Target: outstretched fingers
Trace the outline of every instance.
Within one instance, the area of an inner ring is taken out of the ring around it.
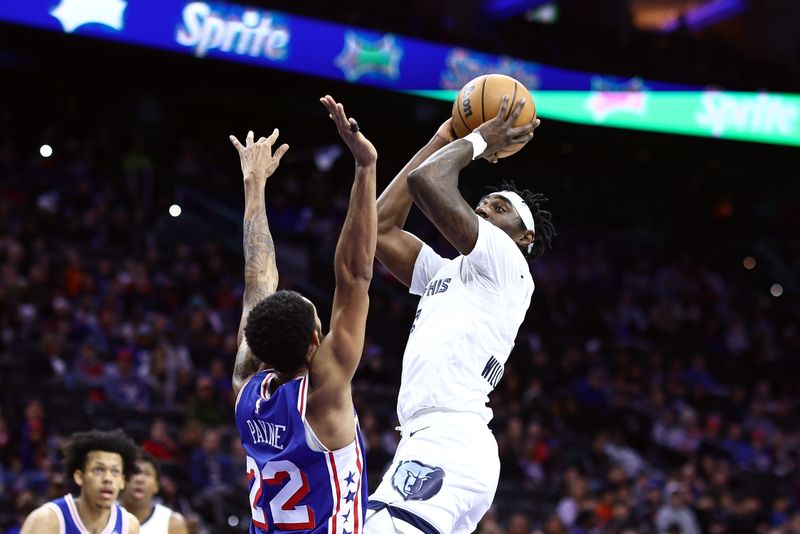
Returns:
[[[342,104],[338,103],[336,105],[336,112],[335,114],[337,125],[346,130],[350,130],[350,122],[347,117]]]
[[[509,99],[508,95],[503,95],[497,117],[504,122],[508,124],[513,123],[520,115],[525,104],[525,100],[524,98],[517,101],[511,113],[507,114],[509,103]]]
[[[336,111],[336,103],[331,96],[327,95],[319,99],[320,101],[329,113],[329,117],[336,122],[334,115]]]
[[[333,120],[342,135],[346,132],[357,133],[359,129],[357,122],[352,118],[348,118],[342,104],[335,101],[330,95],[327,95],[320,100],[329,112],[329,117]]]
[[[497,117],[502,121],[505,121],[505,119],[509,102],[509,98],[508,95],[503,95],[498,113]]]
[[[234,147],[238,150],[237,151],[241,153],[245,148],[234,135],[229,135],[229,139]]]
[[[266,144],[268,144],[269,148],[273,146],[277,139],[279,134],[279,129],[275,128],[268,138],[265,139]]]
[[[344,116],[343,106],[335,101],[330,95],[327,95],[320,100],[325,107],[329,114],[329,116],[340,129],[345,128],[347,121],[343,116]]]
[[[533,130],[529,132],[520,134],[512,137],[511,140],[512,144],[525,143],[531,140],[534,136]]]
[[[505,122],[509,124],[514,123],[520,115],[525,104],[525,98],[520,98],[522,99],[518,100],[512,112],[506,120]]]
[[[529,133],[533,133],[533,132],[536,127],[535,123],[527,123],[517,127],[511,127],[508,131],[509,136],[513,138],[525,135]]]
[[[287,152],[289,148],[288,144],[284,143],[274,152],[273,157],[273,161],[274,161],[276,165],[280,163],[281,159],[286,152]]]

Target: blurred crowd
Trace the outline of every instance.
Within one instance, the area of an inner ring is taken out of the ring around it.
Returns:
[[[727,238],[755,233],[756,225],[770,220],[787,245],[778,252],[800,251],[795,237],[777,222],[794,220],[789,208],[746,225],[709,227],[714,222],[676,219],[673,229],[631,219],[648,210],[632,191],[605,212],[593,195],[567,195],[571,178],[564,177],[554,214],[559,234],[552,249],[532,267],[537,290],[500,384],[490,401],[503,465],[495,505],[478,528],[481,534],[698,533],[800,534],[799,412],[800,316],[795,292],[774,297],[738,262],[720,262],[716,254]],[[45,160],[11,138],[0,139],[0,531],[13,528],[42,501],[63,495],[70,485],[61,472],[59,449],[72,431],[121,427],[162,463],[160,500],[186,515],[192,532],[240,532],[249,522],[244,454],[234,427],[230,379],[242,296],[241,203],[235,152],[223,143],[204,146],[201,132],[188,128],[164,149],[156,127],[147,132],[88,118],[66,98],[57,133],[44,133],[59,141],[53,157]],[[267,188],[268,215],[276,244],[282,287],[300,290],[316,303],[324,323],[330,303],[333,252],[347,204],[353,165],[341,148],[287,135],[292,148]],[[375,487],[397,444],[395,406],[403,350],[416,302],[379,266],[373,284],[367,342],[354,385],[355,400],[367,444],[369,484]],[[449,249],[429,224],[412,215],[412,229],[442,253]],[[580,159],[570,144],[561,144],[560,163]],[[185,210],[179,218],[168,217],[166,207],[177,198]],[[0,124],[11,132],[12,107],[0,108]],[[714,211],[723,219],[735,208],[722,201]],[[685,180],[711,198],[706,182]],[[585,221],[616,222],[613,232]],[[148,100],[139,100],[139,118],[148,116]],[[611,180],[595,188],[624,189]],[[800,253],[788,271],[800,271]]]

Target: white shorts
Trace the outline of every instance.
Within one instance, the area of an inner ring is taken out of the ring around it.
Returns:
[[[396,523],[402,521],[427,534],[471,534],[492,503],[498,484],[500,465],[496,440],[482,417],[471,413],[433,412],[412,419],[402,429],[402,436],[391,465],[369,500],[369,510],[388,509]],[[364,533],[371,533],[368,514]]]

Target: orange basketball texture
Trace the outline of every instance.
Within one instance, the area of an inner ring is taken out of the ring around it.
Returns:
[[[518,100],[525,98],[525,104],[519,117],[512,125],[516,127],[535,121],[536,115],[535,106],[531,94],[520,82],[509,76],[498,74],[488,74],[477,77],[466,84],[459,92],[453,106],[452,115],[453,119],[452,124],[457,137],[463,137],[485,122],[497,116],[501,105],[503,96],[508,94],[509,104],[506,117],[513,111]],[[518,144],[500,151],[496,154],[498,158],[510,156],[522,148],[525,144]]]

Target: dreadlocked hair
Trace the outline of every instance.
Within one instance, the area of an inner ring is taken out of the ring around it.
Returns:
[[[137,445],[120,429],[109,431],[93,430],[73,434],[63,451],[63,464],[65,474],[70,481],[76,470],[84,470],[89,453],[93,451],[99,451],[117,453],[122,457],[124,479],[129,480],[131,476],[138,473],[137,461],[139,453]]]
[[[519,195],[530,209],[534,220],[535,230],[535,238],[530,253],[524,254],[527,259],[535,260],[541,257],[544,253],[546,248],[552,248],[552,238],[557,235],[552,220],[552,215],[550,211],[542,209],[542,205],[549,201],[547,197],[540,193],[533,193],[527,189],[519,190],[513,180],[506,180],[501,183],[500,188],[490,187],[493,192],[505,191],[511,191]]]

